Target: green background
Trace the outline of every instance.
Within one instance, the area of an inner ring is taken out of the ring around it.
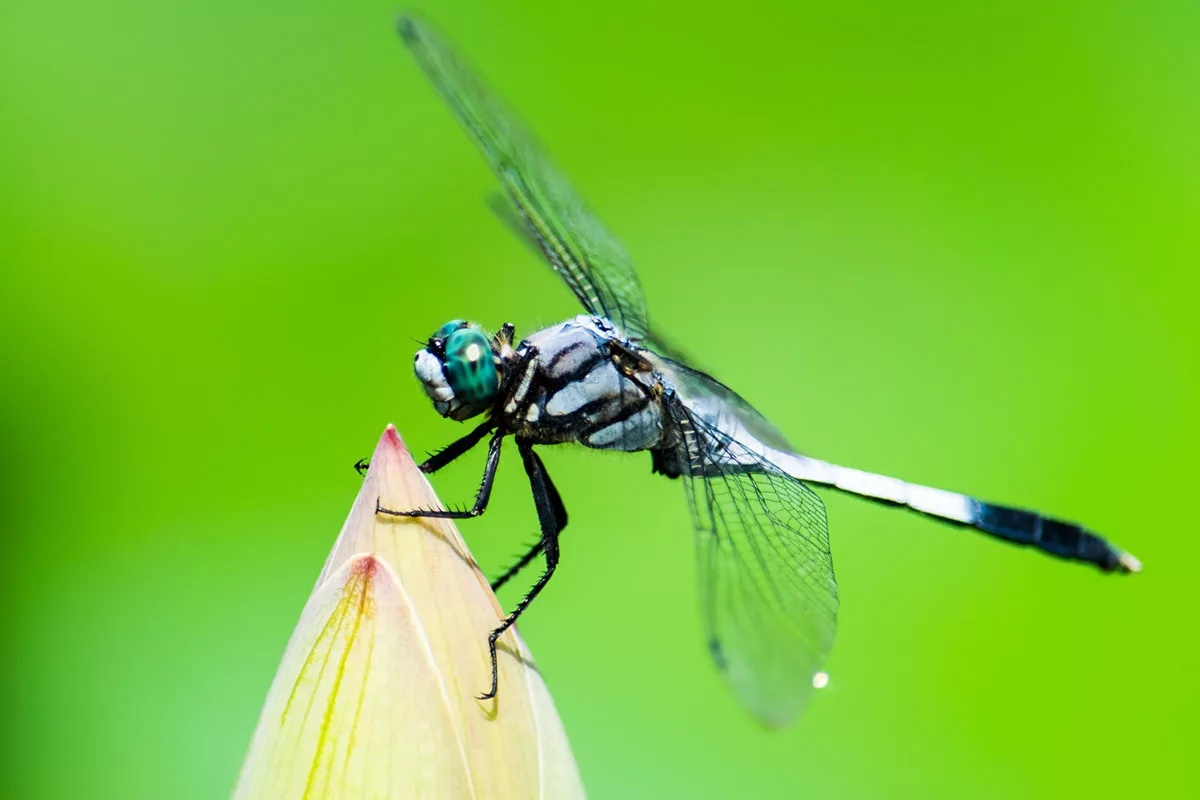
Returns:
[[[1081,2],[579,3],[493,1],[426,3],[422,8],[515,105],[635,258],[657,323],[812,455],[1083,520],[1147,562],[1143,576],[1116,578],[845,497],[826,496],[843,601],[830,684],[796,727],[768,733],[739,708],[706,657],[696,605],[692,535],[681,486],[649,474],[649,457],[557,449],[543,454],[571,512],[559,574],[520,626],[552,688],[590,793],[601,797],[862,796],[1093,797],[1180,796],[1198,791],[1197,524],[1200,242],[1200,9],[1194,2]],[[571,296],[485,208],[494,180],[393,34],[392,2],[0,2],[0,498],[4,520],[3,795],[13,797],[213,798],[228,794],[286,640],[359,485],[351,467],[393,420],[416,453],[443,445],[465,429],[436,417],[410,372],[414,342],[455,316],[531,331],[577,312]],[[508,454],[490,513],[461,527],[480,560],[494,570],[533,538],[536,519],[517,460]],[[479,474],[478,456],[434,481],[446,501],[466,500]]]

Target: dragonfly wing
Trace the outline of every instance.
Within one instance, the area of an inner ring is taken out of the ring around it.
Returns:
[[[696,527],[702,609],[711,653],[740,700],[763,721],[775,725],[787,724],[801,713],[835,639],[838,598],[823,503],[812,490],[692,411],[677,394],[671,393],[666,402],[676,441],[676,454]]]
[[[443,39],[427,23],[406,14],[399,22],[399,33],[433,84],[477,143],[541,251],[589,313],[607,317],[632,338],[644,337],[650,329],[641,287],[626,252],[587,208],[534,138]]]
[[[646,354],[659,372],[671,380],[675,386],[694,406],[698,404],[709,407],[712,411],[711,418],[715,419],[721,413],[732,414],[742,426],[760,441],[777,450],[791,452],[792,448],[779,430],[736,392],[715,378],[684,363],[681,356],[673,353],[671,358],[651,351]],[[660,351],[666,347],[656,336],[652,342]]]

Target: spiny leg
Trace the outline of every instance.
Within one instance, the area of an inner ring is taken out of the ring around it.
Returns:
[[[559,559],[558,536],[559,530],[553,495],[557,495],[541,461],[528,442],[518,439],[518,445],[530,483],[542,533],[540,545],[546,559],[546,570],[512,612],[488,637],[488,645],[491,662],[491,686],[489,691],[479,696],[480,700],[495,698],[498,688],[498,667],[496,641],[518,618],[549,581],[555,570]]]
[[[539,539],[516,563],[511,566],[499,577],[490,584],[493,592],[498,591],[502,586],[536,558],[543,551],[543,540]],[[555,515],[555,524],[560,534],[567,524],[567,513],[558,492],[543,464],[542,471],[546,485],[549,490],[550,498]],[[534,454],[540,464],[540,457]]]
[[[423,473],[430,474],[434,473],[455,460],[469,451],[488,433],[497,427],[496,423],[489,419],[477,426],[472,431],[433,454],[418,467]]]
[[[384,508],[377,502],[376,513],[399,517],[415,517],[461,519],[477,517],[485,511],[489,500],[498,464],[505,431],[497,428],[489,444],[488,455],[481,484],[472,508],[456,510],[448,509],[418,509],[406,511],[397,511]],[[441,455],[457,445],[463,440],[458,441],[429,460],[438,459]],[[468,439],[476,434],[479,429],[463,439]],[[441,468],[445,463],[439,463],[433,469]],[[462,452],[444,461],[447,463]],[[476,441],[481,437],[476,435]]]
[[[543,551],[543,543],[540,538],[516,563],[512,565],[500,576],[490,583],[493,592],[497,592],[500,588],[529,564]]]
[[[467,434],[429,457],[426,461],[419,465],[419,469],[426,474],[432,474],[453,461],[470,450],[491,430],[497,426],[493,421],[487,420]],[[361,458],[355,463],[354,468],[359,475],[363,476],[371,464],[367,458]]]

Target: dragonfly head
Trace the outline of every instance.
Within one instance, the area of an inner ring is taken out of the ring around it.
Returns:
[[[416,354],[414,367],[416,374],[440,415],[460,421],[473,417],[491,408],[499,391],[500,377],[499,358],[495,355],[489,338],[479,326],[459,320],[453,320],[440,327],[429,340],[426,346]]]

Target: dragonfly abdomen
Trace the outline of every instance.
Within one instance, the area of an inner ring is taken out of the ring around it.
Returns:
[[[906,482],[898,479],[840,466],[793,454],[780,454],[776,461],[795,477],[814,483],[822,484],[868,499],[904,507],[947,522],[973,528],[1007,541],[1030,546],[1062,558],[1094,564],[1104,571],[1135,572],[1142,568],[1137,559],[1077,523],[1060,520],[1022,509],[986,503],[967,495]]]
[[[1136,572],[1141,570],[1140,561],[1111,544],[1107,540],[1075,523],[1054,519],[1031,511],[989,504],[976,501],[977,509],[973,525],[984,532],[1012,542],[1031,545],[1059,557],[1093,563],[1105,571]]]
[[[736,418],[705,409],[721,434],[739,446],[727,448],[719,435],[707,444],[711,452],[706,462],[709,468],[723,464],[748,469],[763,469],[766,463],[800,481],[827,486],[874,501],[903,507],[954,524],[973,528],[1007,541],[1030,546],[1062,558],[1094,564],[1104,571],[1137,572],[1142,568],[1137,559],[1082,526],[1021,509],[987,503],[967,495],[907,482],[896,478],[845,467],[770,447],[757,439]]]

